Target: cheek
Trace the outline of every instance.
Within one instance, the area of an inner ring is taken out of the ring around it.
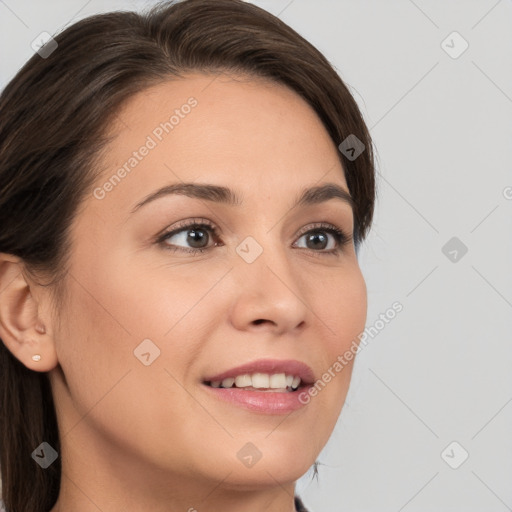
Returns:
[[[335,422],[342,408],[349,386],[356,352],[359,341],[359,335],[364,331],[367,315],[367,291],[365,281],[358,267],[354,267],[349,271],[333,275],[334,279],[326,280],[321,293],[317,297],[315,309],[321,320],[318,325],[322,327],[323,336],[322,371],[317,385],[318,393],[313,399],[318,399],[327,415]]]
[[[121,250],[111,251],[99,260],[97,266],[88,262],[89,268],[97,267],[94,273],[89,273],[85,278],[98,301],[102,303],[115,320],[130,333],[134,341],[152,337],[166,341],[185,324],[189,324],[191,315],[197,317],[199,311],[220,293],[216,287],[230,266],[224,265],[220,268],[207,263],[202,267],[199,261],[191,264],[166,258],[157,252],[150,252],[142,257],[136,254],[125,253]]]
[[[144,439],[159,436],[162,425],[166,425],[168,438],[176,440],[185,438],[184,425],[176,421],[176,413],[191,408],[190,398],[174,380],[171,374],[180,382],[194,352],[176,337],[185,331],[178,329],[181,323],[164,338],[159,333],[168,331],[184,314],[183,296],[177,293],[175,307],[162,299],[174,295],[160,282],[144,281],[143,276],[131,274],[132,279],[121,279],[125,271],[121,265],[110,269],[103,260],[104,267],[93,272],[86,269],[94,268],[94,262],[83,268],[81,275],[75,270],[68,284],[69,298],[62,312],[63,328],[58,334],[58,356],[69,390],[70,402],[64,397],[66,390],[60,396],[67,415],[62,419],[64,432],[71,431],[72,438],[90,435],[89,427],[113,444],[121,445],[124,450],[140,450],[139,457],[145,457],[149,454]],[[134,349],[146,338],[153,339],[161,351],[159,357],[146,367],[134,354]],[[193,411],[201,418],[205,412]],[[147,418],[152,418],[151,429],[147,422]],[[158,453],[151,453],[158,460]]]
[[[357,336],[364,330],[367,316],[367,289],[363,276],[358,266],[337,275],[335,272],[331,279],[325,280],[325,284],[322,288],[321,295],[317,296],[317,307],[323,321],[325,329],[328,334],[327,349],[332,359],[330,363],[334,362],[333,357],[334,352],[336,356],[347,350],[355,339],[359,343]]]
[[[135,339],[130,333],[129,328],[117,319],[115,306],[115,295],[111,294],[111,300],[107,300],[107,293],[100,292],[95,281],[85,279],[83,275],[73,275],[68,284],[68,299],[60,312],[62,328],[56,337],[57,355],[71,393],[78,401],[78,408],[83,407],[85,411],[94,404],[119,377],[129,368],[131,348]]]
[[[70,279],[70,300],[63,315],[66,320],[68,328],[59,354],[64,370],[70,372],[70,387],[76,382],[72,391],[78,396],[83,396],[83,383],[91,382],[92,388],[83,399],[94,402],[93,398],[106,389],[129,368],[145,368],[134,353],[145,340],[150,339],[151,352],[158,353],[158,357],[146,368],[166,368],[181,381],[187,376],[187,371],[200,352],[202,340],[207,339],[218,320],[220,284],[227,269],[217,268],[193,273],[193,266],[184,264],[174,267],[149,261],[135,261],[128,255],[109,251],[74,266],[72,273],[75,279]],[[154,387],[155,382],[148,379],[147,383],[141,382],[141,386]],[[169,378],[165,373],[164,380]]]

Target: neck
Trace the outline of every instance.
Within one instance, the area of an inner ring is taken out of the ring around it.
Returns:
[[[238,512],[242,510],[246,512],[296,512],[292,487],[285,488],[279,487],[256,491],[235,491],[225,488],[222,482],[212,483],[210,488],[203,487],[195,492],[166,488],[166,496],[151,494],[146,490],[140,493],[135,489],[122,485],[122,488],[100,487],[90,483],[73,481],[67,476],[63,474],[62,483],[59,498],[51,512],[97,512],[101,510],[112,512],[123,512],[127,510],[133,510],[157,512],[200,512],[208,510],[208,512]]]
[[[121,447],[113,451],[111,443],[87,443],[83,437],[72,439],[73,433],[62,439],[61,452],[62,475],[59,497],[51,512],[123,512],[130,510],[161,512],[237,512],[295,512],[294,496],[295,482],[280,482],[267,472],[265,479],[257,482],[244,480],[232,471],[219,467],[218,477],[213,479],[190,472],[185,468],[173,473],[153,466],[141,457],[131,456]]]

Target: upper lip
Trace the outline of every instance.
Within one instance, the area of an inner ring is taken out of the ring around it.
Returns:
[[[272,374],[281,373],[300,377],[302,383],[307,384],[312,384],[315,379],[312,369],[306,364],[296,360],[283,360],[259,359],[230,369],[216,375],[210,376],[204,379],[204,382],[221,381],[227,378],[234,377],[245,374],[262,373]]]

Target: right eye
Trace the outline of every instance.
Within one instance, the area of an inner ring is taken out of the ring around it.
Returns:
[[[219,244],[215,242],[213,245],[207,245],[210,238],[214,238],[218,239],[218,234],[215,226],[207,222],[195,220],[191,222],[189,221],[164,233],[158,238],[157,243],[161,244],[166,250],[181,251],[188,253],[202,253]],[[189,248],[184,246],[189,243]],[[172,238],[175,241],[171,242]]]

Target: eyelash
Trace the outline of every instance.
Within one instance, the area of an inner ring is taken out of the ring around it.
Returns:
[[[217,246],[216,244],[207,248],[185,248],[177,246],[173,246],[165,243],[167,239],[183,231],[189,230],[193,228],[200,229],[204,229],[210,232],[216,240],[219,238],[217,229],[210,222],[203,219],[195,219],[187,221],[171,230],[164,232],[155,241],[165,249],[174,252],[179,251],[191,254],[196,254],[203,253]],[[308,226],[308,229],[299,233],[298,237],[300,238],[305,235],[314,232],[323,231],[329,233],[334,237],[337,244],[336,248],[328,250],[322,250],[304,249],[316,256],[326,255],[337,256],[343,249],[347,245],[352,241],[352,236],[347,235],[343,230],[329,223],[316,223],[312,226]]]

